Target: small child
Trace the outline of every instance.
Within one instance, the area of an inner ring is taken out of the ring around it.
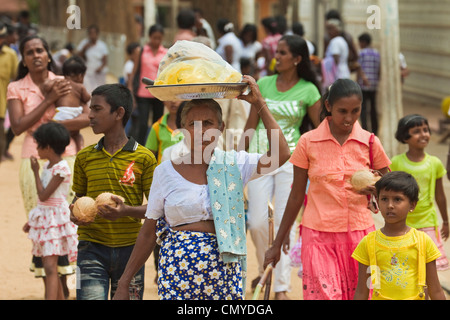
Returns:
[[[404,171],[396,171],[385,174],[375,185],[380,210],[385,222],[384,227],[365,236],[354,251],[352,257],[359,262],[359,272],[358,283],[354,298],[356,300],[367,300],[370,294],[369,277],[373,286],[372,300],[424,300],[428,294],[432,300],[445,300],[445,296],[440,284],[436,268],[436,259],[440,256],[440,252],[430,237],[425,233],[410,227],[406,224],[407,215],[414,210],[419,198],[419,187],[414,177]]]
[[[406,116],[399,120],[398,127],[395,137],[400,142],[408,145],[408,151],[392,158],[392,163],[390,167],[392,171],[404,171],[409,173],[415,177],[420,187],[419,200],[415,209],[412,213],[408,215],[406,222],[408,226],[415,228],[428,234],[438,247],[441,253],[441,257],[437,260],[436,264],[439,271],[449,269],[449,264],[441,239],[441,235],[444,241],[448,239],[449,231],[446,196],[444,191],[443,182],[443,178],[446,174],[446,169],[440,159],[425,152],[425,148],[427,147],[430,140],[431,131],[427,119],[421,115],[414,114]],[[443,221],[443,225],[439,233],[439,223],[435,204],[435,200],[439,210]]]
[[[67,255],[72,256],[76,255],[78,241],[77,228],[70,220],[70,214],[69,205],[66,199],[70,188],[71,171],[68,162],[62,159],[62,155],[70,141],[69,131],[62,125],[55,122],[50,122],[42,125],[34,132],[33,136],[37,143],[37,149],[40,158],[49,160],[44,165],[41,177],[39,177],[39,161],[34,157],[30,157],[31,167],[34,172],[38,197],[38,205],[30,211],[28,220],[23,229],[29,233],[28,237],[32,240],[33,244],[32,252],[34,257],[41,257],[45,272],[46,300],[64,300],[63,290],[58,273],[58,262],[59,258]]]
[[[70,93],[57,100],[55,104],[57,112],[53,119],[55,121],[62,121],[76,118],[83,113],[83,105],[86,105],[90,101],[91,97],[83,84],[84,76],[86,72],[86,66],[83,60],[77,56],[73,56],[64,62],[62,71],[65,79],[69,81],[72,88]],[[83,148],[84,142],[83,138],[79,131],[75,131],[70,134],[75,141],[78,153]],[[45,81],[41,89],[45,93],[50,92],[57,79]]]
[[[161,162],[164,150],[169,147],[176,144],[182,140],[184,136],[178,129],[176,122],[177,117],[177,113],[180,108],[182,101],[167,101],[163,103],[169,112],[162,117],[155,123],[153,124],[145,145],[149,150],[151,150],[157,159],[158,166]]]

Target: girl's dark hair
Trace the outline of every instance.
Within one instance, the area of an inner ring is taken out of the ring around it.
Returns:
[[[395,134],[395,138],[401,143],[405,144],[407,139],[411,138],[411,137],[409,133],[409,129],[426,124],[431,135],[431,132],[428,121],[426,118],[420,115],[416,114],[411,114],[413,115],[408,115],[404,117],[399,120],[397,130]]]
[[[377,195],[378,197],[381,190],[400,192],[404,194],[411,202],[417,202],[419,197],[419,187],[415,178],[411,174],[401,171],[393,171],[386,174],[379,180],[375,184]]]
[[[61,124],[56,122],[50,122],[42,125],[33,133],[33,137],[36,141],[39,148],[46,148],[48,145],[56,154],[61,155],[65,152],[66,147],[70,144],[70,134],[68,130]]]
[[[16,80],[20,80],[24,78],[28,73],[29,71],[27,67],[23,65],[24,57],[24,50],[26,43],[30,41],[35,39],[39,39],[42,42],[43,46],[47,53],[50,61],[48,64],[47,68],[50,72],[51,71],[55,70],[55,64],[52,56],[50,50],[49,46],[45,39],[42,38],[37,35],[31,35],[26,37],[20,42],[19,49],[22,59],[18,66],[18,74]]]
[[[354,95],[358,96],[361,101],[363,100],[362,92],[360,87],[357,83],[350,79],[338,79],[328,88],[322,97],[322,107],[320,117],[320,121],[323,121],[326,117],[332,114],[327,110],[325,105],[325,101],[328,100],[328,102],[331,106],[338,100],[345,97],[350,97]]]
[[[86,65],[84,61],[81,57],[77,56],[72,56],[64,62],[62,69],[62,71],[64,76],[79,75],[83,75],[85,74],[87,69]]]
[[[160,32],[160,33],[164,34],[164,27],[162,25],[158,24],[153,24],[155,25],[150,26],[148,33],[149,37],[150,36],[154,33],[156,32]]]
[[[133,107],[133,100],[131,92],[127,87],[121,84],[116,83],[114,84],[108,84],[97,87],[92,93],[92,96],[96,96],[96,95],[104,97],[107,104],[109,104],[111,108],[110,113],[114,112],[120,107],[124,107],[125,113],[123,119],[123,126],[125,127],[131,115]]]

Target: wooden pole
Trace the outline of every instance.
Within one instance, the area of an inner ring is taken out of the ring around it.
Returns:
[[[380,36],[381,74],[378,93],[378,109],[380,113],[380,126],[379,137],[388,156],[391,157],[399,153],[399,144],[394,137],[398,121],[401,117],[403,113],[401,81],[399,62],[400,41],[399,34],[399,25],[398,0],[378,0],[378,6],[380,10],[381,25],[379,30]]]

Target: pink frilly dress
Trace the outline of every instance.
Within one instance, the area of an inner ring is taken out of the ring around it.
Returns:
[[[32,254],[37,257],[56,256],[61,256],[68,255],[71,262],[76,258],[78,241],[77,228],[70,220],[70,214],[69,205],[66,199],[69,191],[70,185],[71,170],[66,160],[63,160],[48,169],[48,162],[44,165],[41,177],[42,184],[45,188],[54,176],[59,176],[64,178],[64,180],[48,200],[42,202],[38,200],[38,205],[30,211],[28,223],[30,227],[28,238],[33,242]]]

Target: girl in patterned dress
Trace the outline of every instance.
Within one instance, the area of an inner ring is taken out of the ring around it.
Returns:
[[[30,157],[31,167],[35,176],[38,199],[38,205],[30,211],[28,222],[24,225],[24,231],[29,233],[28,237],[33,241],[32,253],[35,257],[42,257],[43,266],[46,274],[45,279],[46,291],[45,296],[46,300],[64,300],[64,295],[58,272],[58,258],[67,255],[71,256],[76,255],[77,247],[77,228],[70,220],[69,205],[66,198],[69,191],[71,171],[66,160],[62,160],[62,155],[70,141],[70,134],[64,126],[55,122],[51,122],[41,126],[34,132],[33,136],[38,145],[37,149],[40,158],[49,160],[44,165],[41,177],[39,177],[39,162],[34,156]]]

